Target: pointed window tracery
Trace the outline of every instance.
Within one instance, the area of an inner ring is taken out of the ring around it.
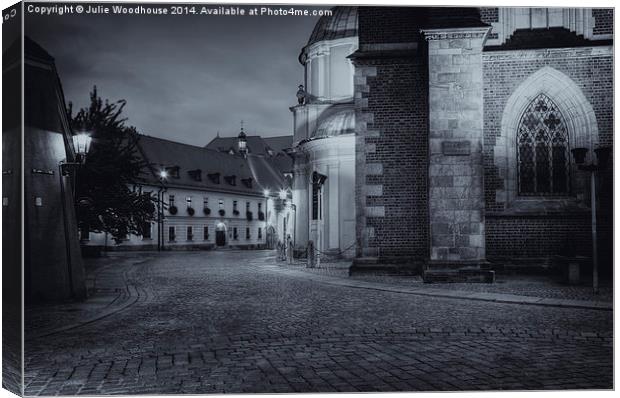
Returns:
[[[526,109],[520,120],[517,136],[518,184],[520,195],[567,195],[570,190],[570,166],[569,139],[566,124],[561,113],[551,99],[543,94],[539,94]]]

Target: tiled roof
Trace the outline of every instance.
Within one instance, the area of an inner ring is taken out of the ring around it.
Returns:
[[[178,179],[170,175],[166,181],[166,186],[184,187],[190,189],[206,189],[210,190],[262,195],[264,189],[268,188],[274,191],[288,185],[281,172],[264,158],[250,155],[246,158],[206,148],[185,144],[145,135],[141,135],[138,145],[141,153],[151,167],[151,172],[145,175],[146,183],[159,184],[158,172],[164,168],[173,168],[178,167]],[[231,184],[227,178],[235,175],[235,185]],[[243,181],[252,178],[251,187],[247,186]],[[219,173],[219,184],[215,180],[216,173]],[[200,175],[200,181],[195,177]]]
[[[247,136],[246,139],[248,152],[248,156],[258,156],[265,157],[270,164],[282,173],[292,171],[292,159],[284,153],[284,150],[292,146],[293,135],[287,136],[268,137],[264,138],[260,136]],[[221,152],[229,153],[231,150],[236,154],[238,149],[237,144],[237,137],[217,137],[204,147],[205,148]],[[273,153],[268,153],[270,149]]]
[[[293,142],[293,135],[286,135],[288,136],[268,137],[263,138],[266,144],[270,147],[275,151],[282,151],[286,149],[291,147]]]
[[[264,138],[254,135],[256,136],[246,136],[247,148],[250,154],[270,156],[269,149],[275,152],[281,151],[291,146],[293,138],[292,135],[288,136],[284,136]],[[238,138],[236,137],[216,137],[204,147],[206,148],[226,153],[232,149],[236,153],[238,148],[237,147]]]

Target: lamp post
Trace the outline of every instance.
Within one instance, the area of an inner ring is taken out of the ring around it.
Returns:
[[[595,294],[599,294],[598,260],[597,233],[596,197],[596,172],[605,170],[611,151],[611,147],[600,147],[593,150],[598,159],[598,164],[591,163],[586,166],[585,159],[589,148],[573,148],[571,152],[577,165],[579,170],[590,172],[591,198],[591,222],[592,244],[593,284],[593,290]]]
[[[296,245],[296,213],[297,209],[296,208],[296,204],[292,203],[289,203],[289,206],[293,213],[293,225],[292,229],[293,243],[294,248]]]
[[[69,167],[73,168],[74,174],[72,189],[72,198],[75,207],[76,198],[77,170],[84,162],[91,143],[92,139],[89,133],[85,131],[82,131],[72,137],[72,142],[75,153],[75,161],[71,162],[61,161],[58,165],[61,178],[61,192],[64,198],[65,193],[64,188],[64,182],[61,176],[70,176]],[[64,204],[62,207],[65,236],[65,245],[67,260],[67,267],[70,295],[75,296],[75,290],[73,280],[73,271],[70,239],[68,218]]]
[[[268,247],[269,242],[267,242],[268,233],[267,229],[269,217],[268,208],[268,201],[270,194],[270,190],[268,189],[264,189],[263,194],[265,198],[265,221],[264,219],[265,225],[264,223],[265,237],[266,247]]]
[[[279,192],[279,198],[282,200],[285,207],[289,212],[292,211],[293,213],[293,226],[292,231],[293,245],[295,245],[296,217],[296,206],[292,201],[292,200],[287,203],[288,196],[289,192],[289,190],[285,189],[281,189]]]
[[[286,189],[280,189],[279,194],[278,192],[278,197],[280,201],[281,208],[282,210],[286,208],[286,205],[287,193]],[[286,220],[286,219],[283,213],[283,231],[282,229],[283,235],[283,241],[285,242],[287,241]]]
[[[164,235],[163,202],[163,197],[164,193],[167,189],[164,185],[166,179],[168,175],[166,170],[162,169],[159,173],[159,179],[160,187],[158,191],[158,214],[157,218],[158,228],[158,251],[162,251],[164,244]]]

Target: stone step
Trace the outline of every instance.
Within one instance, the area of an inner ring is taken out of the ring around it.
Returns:
[[[362,265],[377,264],[378,262],[378,258],[376,257],[359,257],[354,259],[354,265]]]
[[[463,267],[465,268],[453,269],[425,269],[423,273],[423,281],[426,283],[467,283],[465,282],[474,283],[494,283],[495,279],[495,273],[493,270],[483,269],[476,267]]]

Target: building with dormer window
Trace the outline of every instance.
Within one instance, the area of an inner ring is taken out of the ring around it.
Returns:
[[[112,242],[102,233],[82,234],[82,245],[104,247],[108,250],[153,250],[192,250],[226,248],[273,248],[278,241],[284,241],[288,235],[293,234],[294,212],[290,206],[286,206],[287,198],[290,194],[290,180],[285,177],[286,163],[278,160],[283,153],[273,157],[254,154],[238,146],[232,153],[227,150],[222,151],[184,144],[164,139],[141,135],[138,145],[140,154],[150,166],[143,176],[139,189],[158,198],[158,215],[157,220],[144,226],[141,236],[129,236],[120,242]],[[236,139],[240,139],[245,135],[242,131]]]

